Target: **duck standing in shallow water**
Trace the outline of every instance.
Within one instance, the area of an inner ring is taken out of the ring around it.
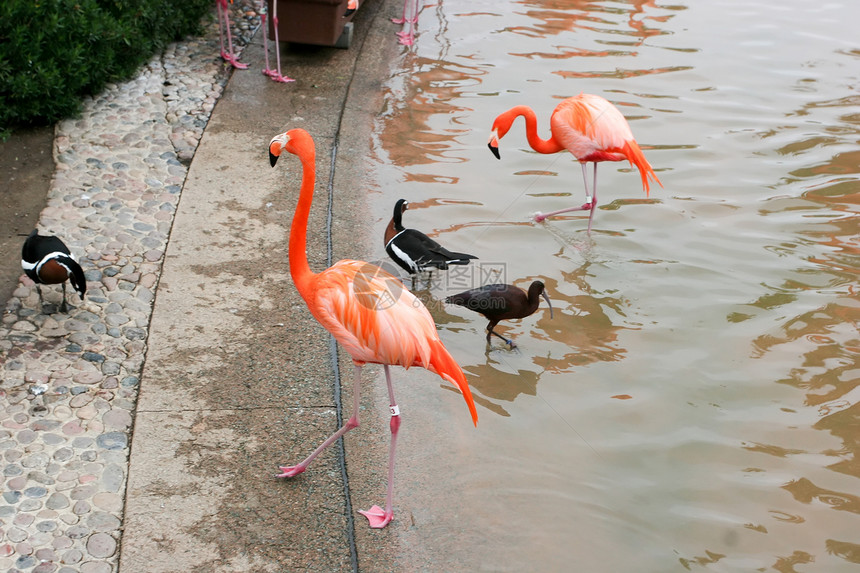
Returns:
[[[28,277],[35,282],[40,301],[44,305],[40,284],[62,284],[63,298],[60,308],[60,312],[68,312],[65,283],[68,279],[83,300],[86,290],[86,281],[82,269],[62,240],[55,236],[50,235],[44,236],[38,234],[38,230],[33,230],[22,247],[22,268]]]
[[[515,285],[503,284],[488,285],[466,291],[447,297],[444,302],[467,308],[483,315],[490,321],[487,327],[487,344],[491,344],[491,335],[495,335],[505,341],[511,348],[515,347],[514,340],[505,338],[493,330],[500,320],[523,318],[529,316],[535,312],[539,305],[539,297],[543,297],[549,305],[551,319],[553,315],[552,305],[549,298],[545,291],[544,283],[536,280],[532,282],[527,292]]]
[[[412,276],[414,286],[415,275],[421,272],[429,271],[433,269],[446,270],[449,265],[465,265],[477,257],[469,254],[452,252],[442,246],[437,242],[418,230],[404,228],[402,224],[402,215],[409,206],[406,200],[400,198],[395,205],[392,218],[385,230],[384,239],[386,252],[395,262]]]

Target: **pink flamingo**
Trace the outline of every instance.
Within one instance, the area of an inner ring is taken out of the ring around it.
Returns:
[[[628,160],[639,169],[646,197],[650,192],[649,177],[662,185],[635,140],[626,119],[616,107],[600,96],[589,94],[582,94],[564,100],[554,110],[550,118],[551,138],[544,140],[538,136],[536,114],[530,107],[521,105],[508,110],[495,119],[488,145],[493,154],[500,160],[499,141],[508,132],[516,118],[522,115],[525,119],[527,140],[532,149],[540,153],[549,154],[567,150],[581,163],[585,185],[586,201],[580,206],[567,208],[545,214],[537,213],[534,218],[537,222],[568,211],[589,210],[588,233],[590,233],[594,212],[597,202],[597,163],[603,161],[615,161]],[[586,165],[589,161],[594,163],[593,184],[589,193]]]
[[[263,29],[263,40],[265,52],[265,68],[261,72],[277,82],[286,83],[295,81],[294,79],[283,75],[281,72],[280,51],[277,10],[278,0],[273,1],[273,11],[272,20],[275,37],[275,48],[277,69],[271,69],[269,62],[269,46],[266,21],[267,15],[266,11],[261,13],[261,25]],[[261,6],[266,1],[261,0]]]
[[[353,411],[349,420],[300,463],[294,466],[281,466],[277,477],[292,477],[304,472],[309,464],[326,448],[346,433],[359,426],[359,404],[362,367],[367,363],[382,364],[385,372],[391,411],[387,496],[385,511],[375,505],[361,513],[367,517],[371,528],[384,528],[393,518],[392,501],[396,438],[400,424],[400,411],[394,397],[389,365],[420,366],[438,374],[444,379],[458,386],[469,408],[473,422],[477,425],[477,414],[471,393],[462,371],[441,342],[433,320],[426,307],[393,276],[378,267],[362,261],[342,260],[320,273],[313,273],[309,266],[306,251],[307,226],[315,184],[315,150],[313,138],[303,129],[294,129],[274,137],[269,144],[270,163],[273,167],[284,150],[299,157],[302,165],[302,180],[298,202],[291,226],[289,245],[290,272],[297,289],[313,315],[351,355],[354,363],[354,380]]]
[[[232,37],[230,27],[228,0],[216,0],[216,4],[218,9],[219,23],[219,36],[221,48],[220,54],[223,59],[232,65],[235,69],[247,69],[249,65],[239,62],[237,56],[235,56],[232,44]],[[224,48],[224,29],[226,29],[228,48],[228,53]]]
[[[415,24],[418,22],[418,4],[419,0],[404,0],[404,6],[401,18],[392,18],[391,21],[397,24],[405,24],[402,30],[397,33],[400,43],[404,45],[413,45],[414,41]],[[407,17],[407,11],[411,5],[411,17]]]

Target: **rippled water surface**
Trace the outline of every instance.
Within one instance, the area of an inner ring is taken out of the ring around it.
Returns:
[[[425,291],[445,342],[465,370],[479,406],[480,424],[472,430],[462,400],[456,402],[437,386],[401,385],[399,398],[414,409],[451,403],[426,432],[410,431],[405,417],[395,505],[417,524],[403,535],[401,554],[427,569],[517,571],[856,571],[860,565],[860,376],[858,214],[860,195],[860,5],[853,0],[756,2],[742,1],[425,0],[415,43],[386,87],[387,112],[378,120],[372,169],[380,238],[397,197],[411,201],[404,221],[451,248],[479,255],[476,265],[439,277]],[[649,198],[627,163],[601,163],[599,206],[590,238],[585,214],[573,213],[537,225],[529,215],[583,202],[582,170],[569,154],[542,155],[529,150],[521,119],[501,142],[501,162],[485,147],[494,116],[520,103],[536,109],[541,136],[549,137],[549,114],[561,99],[583,92],[602,95],[620,108],[665,187],[653,186]],[[534,279],[544,280],[556,310],[552,320],[544,303],[535,315],[499,329],[518,340],[519,349],[486,348],[483,317],[438,302],[444,295],[499,279],[525,287]],[[409,459],[438,455],[435,476],[420,475]]]

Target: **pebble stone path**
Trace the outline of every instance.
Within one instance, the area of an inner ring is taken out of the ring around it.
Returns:
[[[0,501],[0,571],[11,573],[104,573],[117,572],[130,440],[138,386],[147,344],[148,326],[167,242],[190,161],[230,73],[219,57],[218,23],[213,13],[203,36],[170,45],[163,54],[150,60],[133,80],[107,87],[104,93],[87,101],[81,117],[60,122],[55,130],[54,155],[56,167],[46,207],[40,215],[39,231],[59,235],[81,262],[89,286],[83,302],[69,289],[70,314],[43,314],[34,285],[25,276],[5,308],[0,327],[0,475],[3,485]],[[261,19],[252,0],[231,5],[235,48],[237,52],[252,39]],[[49,306],[58,307],[61,288],[46,286],[42,289]]]

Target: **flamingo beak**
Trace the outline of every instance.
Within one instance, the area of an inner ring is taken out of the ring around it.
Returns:
[[[499,146],[498,135],[497,130],[493,130],[491,135],[489,139],[488,146],[490,150],[497,159],[500,159],[500,155],[498,147]]]
[[[268,150],[269,152],[270,165],[274,167],[280,155],[289,141],[290,139],[289,132],[287,132],[274,136],[270,142]]]
[[[550,311],[550,317],[552,320],[553,316],[553,310],[550,299],[549,298],[546,292],[546,291],[541,292],[542,296],[546,301],[549,307]]]

